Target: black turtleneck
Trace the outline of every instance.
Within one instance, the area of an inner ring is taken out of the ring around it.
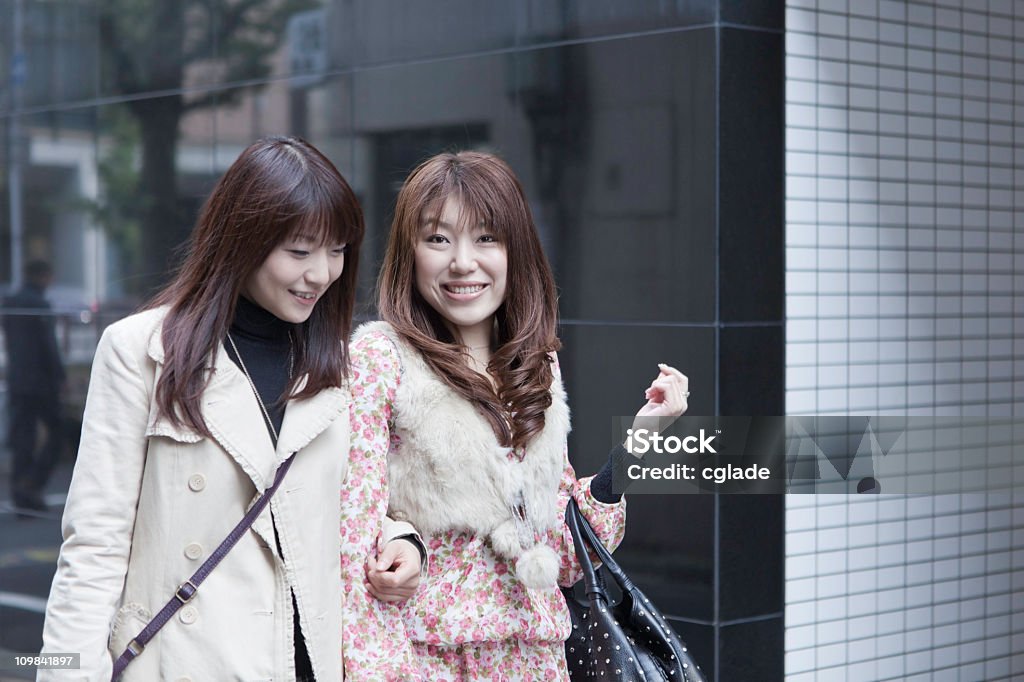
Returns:
[[[243,297],[239,297],[229,333],[234,341],[244,366],[252,380],[268,412],[275,431],[280,434],[286,404],[282,397],[289,383],[293,360],[291,356],[291,331],[297,325],[281,320],[268,311]],[[293,635],[297,680],[313,680],[313,672],[299,622],[297,604],[293,593]],[[231,360],[242,370],[242,365],[229,340],[225,338],[224,346]],[[276,446],[276,436],[268,429]],[[279,540],[277,552],[281,553]]]
[[[296,325],[282,320],[256,304],[243,297],[239,297],[236,306],[235,316],[229,331],[243,362],[269,414],[275,430],[279,435],[286,406],[281,398],[289,382],[289,373],[291,342],[290,334]],[[224,346],[231,360],[242,369],[229,340],[225,338]]]

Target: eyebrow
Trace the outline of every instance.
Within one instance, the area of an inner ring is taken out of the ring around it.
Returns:
[[[424,228],[434,226],[450,229],[455,229],[457,226],[446,221],[442,221],[434,217],[430,217],[421,221],[420,229]],[[478,229],[487,227],[487,223],[482,220],[473,225],[469,225],[469,229]]]

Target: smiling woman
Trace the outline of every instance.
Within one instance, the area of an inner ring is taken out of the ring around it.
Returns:
[[[304,322],[310,317],[317,302],[331,284],[340,277],[344,269],[347,246],[343,244],[319,244],[317,238],[304,234],[289,237],[269,254],[261,267],[249,276],[240,293],[281,320],[297,324]]]
[[[427,580],[404,607],[385,649],[354,646],[363,632],[346,626],[347,663],[357,679],[396,679],[394,652],[412,650],[419,668],[410,679],[490,681],[497,672],[509,681],[568,680],[563,644],[570,631],[567,606],[557,585],[570,585],[582,575],[563,521],[568,500],[574,499],[604,542],[613,549],[623,537],[625,502],[612,492],[610,466],[593,478],[577,479],[566,453],[569,411],[557,361],[557,300],[554,281],[521,186],[509,166],[491,154],[464,152],[433,157],[414,170],[400,191],[379,283],[381,321],[359,327],[353,341],[354,364],[367,369],[354,383],[355,402],[376,403],[352,447],[372,459],[388,456],[389,514],[412,521],[426,534],[431,556]],[[664,364],[648,390],[640,415],[674,417],[686,410],[686,377]],[[616,447],[613,456],[629,456]]]
[[[419,552],[410,542],[385,543],[414,532],[408,524],[390,523],[370,500],[339,497],[339,487],[387,489],[373,460],[348,458],[352,415],[345,385],[358,251],[365,227],[355,194],[330,161],[308,143],[295,138],[269,138],[249,146],[220,179],[201,211],[185,261],[176,277],[145,310],[113,324],[103,334],[93,364],[80,447],[64,515],[64,540],[46,612],[43,651],[81,653],[80,679],[103,680],[124,671],[124,680],[259,679],[341,682],[342,563],[362,565],[374,548],[369,541],[346,545],[359,556],[345,556],[339,541],[339,517],[346,513],[359,520],[349,534],[381,543],[379,567],[405,588],[418,584]],[[42,670],[38,679],[68,679],[61,673]],[[365,593],[361,574],[345,588]],[[231,532],[237,544],[221,544]]]
[[[448,324],[460,343],[471,351],[489,348],[493,316],[505,300],[508,263],[506,246],[493,233],[493,227],[473,215],[455,195],[445,199],[438,216],[425,210],[415,249],[416,288],[419,294]]]

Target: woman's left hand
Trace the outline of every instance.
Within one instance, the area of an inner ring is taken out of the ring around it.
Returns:
[[[386,602],[398,602],[407,600],[415,593],[420,581],[421,554],[415,544],[407,540],[400,538],[387,543],[377,557],[369,557],[366,566],[369,592],[379,600]]]
[[[656,422],[663,429],[678,417],[685,413],[688,407],[689,385],[688,377],[673,367],[663,364],[659,364],[659,373],[644,393],[648,401],[637,413],[634,422],[634,429],[641,428],[644,423]]]

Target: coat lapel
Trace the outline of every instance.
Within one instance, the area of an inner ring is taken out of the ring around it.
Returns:
[[[292,400],[287,404],[277,448],[277,457],[283,461],[290,453],[299,451],[317,437],[341,415],[348,410],[348,391],[341,388],[331,387],[322,390],[312,397],[300,400]],[[304,379],[297,387],[296,392],[301,391],[305,383]],[[348,454],[339,452],[339,456]]]
[[[218,354],[213,376],[204,393],[203,406],[203,416],[214,440],[229,454],[249,477],[260,493],[271,486],[279,462],[259,404],[247,379],[221,348]]]
[[[347,391],[340,388],[329,388],[308,399],[290,401],[287,406],[276,451],[269,435],[262,412],[247,378],[230,359],[223,347],[219,346],[211,371],[212,375],[204,393],[203,416],[215,441],[233,459],[252,481],[258,492],[262,492],[271,486],[278,467],[291,453],[299,451],[326,429],[334,420],[348,408]],[[147,434],[167,436],[183,442],[196,442],[202,438],[190,430],[174,427],[166,420],[152,416]],[[156,362],[162,364],[164,356],[159,327],[150,340],[149,354]],[[297,390],[305,386],[302,380]]]

